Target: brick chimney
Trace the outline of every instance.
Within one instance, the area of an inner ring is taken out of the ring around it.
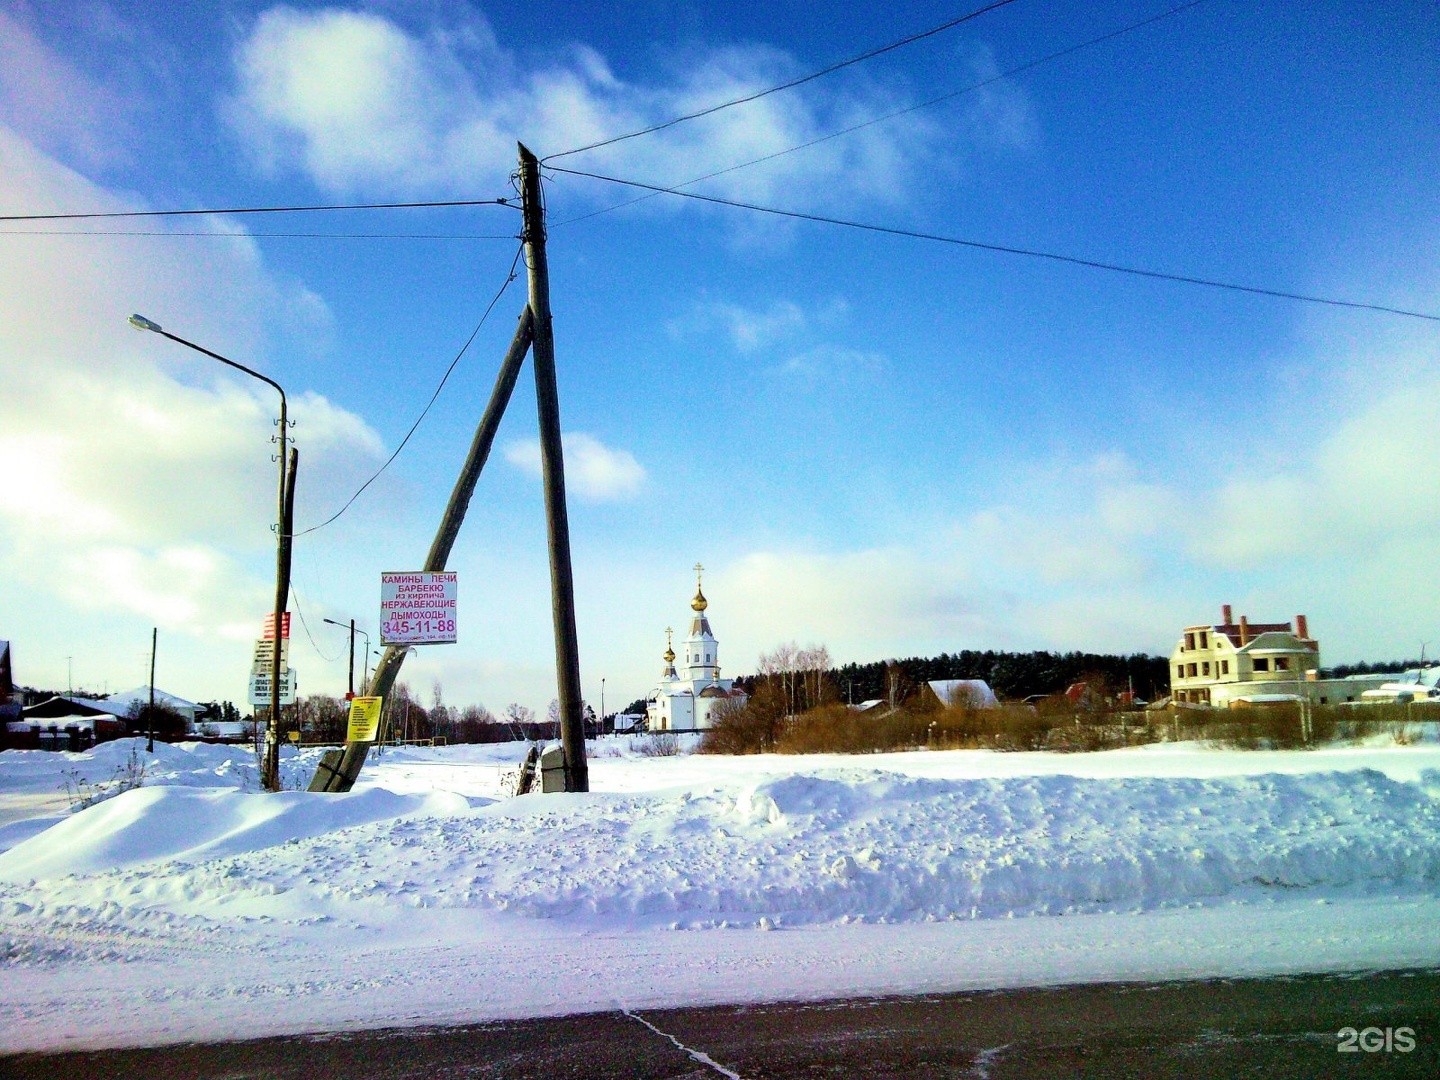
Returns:
[[[1242,648],[1249,643],[1249,630],[1247,617],[1242,614],[1239,623],[1239,633],[1240,645]]]
[[[1229,603],[1222,605],[1222,625],[1232,625],[1232,607]]]
[[[1295,623],[1297,637],[1303,640],[1309,640],[1307,617],[1303,614],[1296,616]]]

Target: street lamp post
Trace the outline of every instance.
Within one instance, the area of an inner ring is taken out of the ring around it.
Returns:
[[[280,791],[278,759],[279,738],[280,681],[282,676],[283,617],[288,598],[291,538],[290,518],[293,511],[294,482],[299,453],[291,448],[289,465],[286,454],[288,423],[287,398],[284,389],[272,379],[230,359],[164,330],[160,325],[138,314],[132,314],[128,322],[137,330],[154,332],[266,383],[280,394],[280,404],[278,437],[279,484],[278,489],[276,586],[273,619],[273,642],[270,715],[267,723],[265,751],[261,771],[262,787],[268,791]]]
[[[365,650],[362,656],[362,663],[363,669],[361,689],[362,697],[365,691],[368,678],[368,665],[370,649],[370,642],[367,633],[357,627],[353,619],[346,624],[329,618],[324,618],[323,622],[348,630],[350,635],[349,668],[349,690],[352,697],[354,696],[353,665],[355,654],[355,637],[357,633],[365,638]]]

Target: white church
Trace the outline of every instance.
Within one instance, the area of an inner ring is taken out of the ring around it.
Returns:
[[[733,701],[743,705],[748,696],[729,679],[721,679],[718,661],[718,646],[705,613],[708,606],[701,584],[702,567],[697,563],[697,592],[691,603],[693,613],[689,635],[682,644],[682,668],[677,671],[672,629],[667,627],[667,648],[664,654],[665,666],[659,683],[647,702],[647,725],[651,732],[691,732],[712,728],[715,710],[722,702]]]

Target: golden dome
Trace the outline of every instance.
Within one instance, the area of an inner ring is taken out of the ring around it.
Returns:
[[[697,592],[691,604],[691,608],[697,612],[702,612],[706,610],[708,606],[708,601],[707,601],[698,585],[697,586]]]
[[[672,647],[667,647],[667,649],[663,656],[667,663],[673,663],[676,657]]]

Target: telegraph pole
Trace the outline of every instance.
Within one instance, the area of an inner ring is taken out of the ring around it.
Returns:
[[[586,762],[570,545],[564,481],[564,470],[546,254],[544,209],[541,199],[539,162],[523,144],[518,146],[530,308],[535,322],[533,351],[547,520],[562,745],[565,763],[565,790],[573,792],[588,792],[588,766]]]
[[[480,475],[487,460],[502,417],[512,394],[523,360],[532,343],[533,317],[528,306],[521,314],[512,341],[500,368],[490,400],[476,430],[465,462],[457,480],[426,559],[424,569],[428,571],[444,570]],[[327,752],[308,787],[309,791],[345,792],[351,790],[368,756],[369,743],[351,742],[341,751]],[[387,646],[364,690],[371,696],[386,697],[393,686],[407,652],[404,647]],[[367,663],[369,643],[367,636]]]
[[[152,632],[152,651],[150,663],[148,729],[147,752],[154,754],[154,706],[155,684],[155,667],[158,638],[158,627],[153,627]]]
[[[569,536],[545,244],[544,212],[541,202],[539,162],[526,147],[519,145],[520,177],[524,216],[524,244],[529,280],[529,299],[500,370],[491,396],[425,562],[425,571],[443,571],[528,350],[534,354],[552,589],[552,601],[566,791],[588,792],[588,769],[586,761]],[[351,742],[342,751],[330,751],[324,756],[310,784],[309,791],[350,791],[368,755],[369,743]],[[390,644],[377,664],[368,695],[385,698],[395,682],[408,649]]]
[[[283,616],[287,605],[291,574],[295,480],[298,467],[298,449],[290,446],[287,459],[286,446],[288,441],[285,403],[282,398],[280,425],[280,484],[278,520],[277,567],[271,683],[271,707],[266,732],[261,774],[262,789],[269,792],[280,792],[279,758],[280,692],[283,673]]]

